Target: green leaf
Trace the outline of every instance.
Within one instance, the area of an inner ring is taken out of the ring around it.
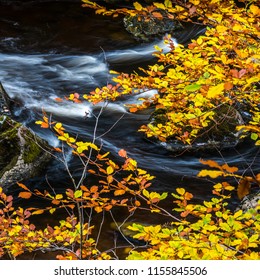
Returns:
[[[165,192],[160,195],[160,200],[162,200],[166,198],[167,198],[168,194],[169,193]]]
[[[209,72],[205,72],[203,75],[204,78],[208,79],[210,77],[210,73]]]
[[[201,87],[201,85],[199,85],[195,83],[196,84],[192,84],[185,87],[184,90],[192,92],[199,90]]]
[[[80,198],[81,197],[83,192],[81,191],[83,190],[77,190],[76,192],[75,190],[74,197],[76,198]]]
[[[225,231],[230,232],[231,230],[230,226],[226,223],[220,223],[220,228],[224,230]]]
[[[255,141],[258,139],[258,134],[254,133],[251,133],[251,139]]]

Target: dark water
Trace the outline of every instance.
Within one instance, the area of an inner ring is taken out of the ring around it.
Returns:
[[[71,134],[91,139],[96,121],[94,117],[86,117],[86,112],[98,113],[100,106],[94,107],[87,103],[77,104],[56,102],[55,97],[63,97],[73,92],[86,93],[98,86],[105,85],[111,78],[108,70],[113,69],[127,71],[152,59],[153,45],[158,44],[167,51],[167,46],[163,45],[163,40],[159,39],[149,44],[144,44],[137,42],[123,29],[121,20],[102,17],[94,15],[92,11],[83,8],[77,3],[39,3],[33,1],[14,5],[0,5],[0,79],[9,95],[23,103],[13,112],[17,118],[54,146],[58,146],[59,142],[51,133],[38,127],[34,124],[35,120],[40,119],[43,110],[53,115],[53,119],[63,122]],[[207,153],[173,155],[159,146],[145,140],[142,134],[137,132],[138,127],[149,121],[149,112],[141,112],[133,115],[125,110],[124,103],[133,103],[137,97],[130,97],[107,106],[98,123],[97,135],[102,142],[104,151],[108,150],[116,157],[117,152],[123,148],[134,158],[138,161],[139,167],[147,170],[157,177],[153,188],[157,191],[174,191],[175,187],[183,186],[193,192],[197,199],[205,199],[210,193],[210,182],[196,178],[196,175],[203,166],[199,162],[199,158],[216,160],[221,163],[238,166],[249,175],[260,172],[259,148],[246,144],[232,149]],[[39,187],[46,187],[45,175],[47,174],[50,183],[58,190],[69,186],[63,166],[54,161],[42,176],[33,179],[28,182]],[[178,35],[178,40],[184,43],[201,32],[201,27],[187,27],[187,29]],[[80,175],[81,170],[79,165],[68,157],[74,176]]]

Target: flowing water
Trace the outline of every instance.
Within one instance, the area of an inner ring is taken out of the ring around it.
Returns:
[[[20,103],[13,112],[16,118],[32,129],[53,146],[59,146],[59,141],[50,132],[35,125],[35,120],[40,119],[42,115],[42,110],[52,115],[53,119],[63,122],[70,133],[91,139],[95,125],[96,120],[93,114],[98,114],[101,105],[94,107],[87,103],[56,102],[55,98],[64,96],[76,91],[81,94],[91,91],[98,86],[104,85],[111,80],[109,69],[129,71],[152,60],[153,44],[160,45],[167,52],[167,46],[163,45],[163,40],[158,39],[151,43],[143,43],[137,42],[123,29],[121,19],[113,19],[94,15],[92,11],[81,8],[80,3],[40,3],[32,2],[21,2],[11,5],[0,5],[0,79],[8,94]],[[260,171],[259,148],[246,144],[226,151],[204,152],[193,154],[186,153],[178,156],[171,154],[160,146],[145,140],[142,134],[137,131],[140,126],[149,121],[149,112],[129,113],[123,103],[132,103],[137,100],[136,95],[106,106],[98,124],[97,135],[102,142],[104,151],[109,149],[114,157],[120,149],[125,149],[129,155],[137,160],[140,168],[146,169],[156,177],[153,189],[157,191],[172,191],[179,186],[185,186],[199,199],[204,199],[210,194],[209,181],[196,179],[196,175],[203,166],[199,163],[199,158],[215,160],[238,166],[250,175]],[[42,176],[29,180],[31,184],[40,187],[46,187],[45,175],[47,174],[49,181],[58,191],[69,186],[63,166],[54,160]],[[177,41],[183,43],[202,32],[202,28],[193,27],[188,28],[178,35]],[[70,158],[67,158],[75,176],[80,175],[80,166]]]

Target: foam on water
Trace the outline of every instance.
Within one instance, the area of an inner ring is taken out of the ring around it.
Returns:
[[[156,45],[163,50],[163,53],[167,53],[171,50],[170,46],[164,42],[164,38],[162,40],[151,43],[144,46],[138,47],[132,49],[120,50],[111,52],[106,54],[106,57],[109,63],[119,63],[128,62],[135,63],[139,61],[143,61],[147,59],[151,59],[152,54],[156,51],[154,47]],[[179,45],[178,44],[176,40],[172,39],[175,46]]]

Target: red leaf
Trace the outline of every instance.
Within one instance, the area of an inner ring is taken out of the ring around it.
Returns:
[[[247,70],[245,69],[241,69],[238,74],[239,79],[240,78],[246,74],[247,72]]]
[[[195,7],[197,6],[192,6],[189,10],[189,14],[192,15],[195,13],[196,13],[197,8]]]
[[[77,93],[74,93],[74,98],[78,98],[77,99],[81,96]]]

